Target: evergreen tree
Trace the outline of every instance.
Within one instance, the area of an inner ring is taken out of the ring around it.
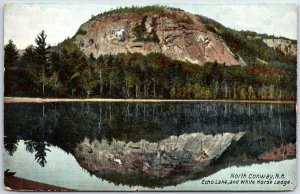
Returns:
[[[37,64],[42,66],[41,79],[42,88],[43,94],[43,98],[45,95],[45,90],[46,78],[46,74],[45,70],[48,66],[48,58],[49,50],[50,46],[47,46],[46,40],[47,36],[44,31],[43,29],[37,36],[35,40],[35,41],[37,45],[35,48],[35,51],[37,59]]]
[[[18,51],[16,45],[12,42],[14,41],[10,40],[9,41],[4,47],[4,64],[5,68],[14,67],[12,66],[16,65],[17,61],[18,61],[19,57]]]
[[[21,58],[21,64],[23,64],[27,66],[30,66],[35,65],[36,59],[36,57],[34,47],[35,46],[31,45],[27,47],[26,47],[25,51]]]

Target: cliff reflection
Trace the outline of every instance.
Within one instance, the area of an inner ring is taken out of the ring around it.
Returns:
[[[28,152],[33,153],[36,160],[41,166],[46,165],[47,154],[49,145],[57,146],[69,153],[73,154],[81,166],[97,176],[118,183],[136,185],[156,186],[174,184],[190,179],[198,178],[214,172],[229,165],[240,165],[260,162],[259,158],[262,154],[280,146],[296,142],[296,118],[294,105],[255,104],[214,103],[64,103],[49,103],[45,104],[5,104],[4,148],[11,156],[17,149],[19,140],[24,140]],[[292,156],[284,156],[283,159]]]

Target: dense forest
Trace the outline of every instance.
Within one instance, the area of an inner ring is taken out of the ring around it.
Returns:
[[[245,36],[251,32],[235,32],[207,19],[202,17],[203,22],[213,31],[218,27],[218,32],[233,51],[247,62],[247,66],[229,66],[225,64],[208,63],[201,66],[185,61],[172,60],[164,55],[156,53],[145,55],[138,53],[127,53],[115,55],[106,55],[95,58],[92,54],[87,58],[70,37],[52,48],[47,43],[47,36],[44,31],[37,35],[34,45],[27,46],[23,55],[19,56],[18,49],[11,39],[5,46],[5,96],[34,97],[55,97],[68,98],[72,97],[81,98],[91,97],[106,98],[182,99],[213,99],[256,100],[296,100],[296,56],[284,55],[273,50],[264,45],[245,40]],[[266,63],[258,62],[257,57],[272,62]]]

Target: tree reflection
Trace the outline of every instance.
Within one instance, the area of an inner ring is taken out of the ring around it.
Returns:
[[[34,150],[35,145],[34,147],[35,142],[31,140],[28,140],[24,142],[24,143],[26,147],[26,151],[30,152],[28,153],[32,153],[36,150]]]
[[[4,143],[4,147],[6,151],[7,151],[10,156],[12,156],[17,149],[18,147],[18,140],[16,138],[10,137],[9,138],[5,138]]]
[[[26,150],[31,153],[35,153],[35,159],[41,167],[44,167],[47,162],[46,158],[47,154],[47,151],[50,152],[52,151],[46,147],[48,147],[51,145],[49,144],[44,141],[26,140],[24,143],[26,147]]]
[[[46,155],[46,151],[51,151],[45,147],[47,146],[51,146],[45,142],[35,142],[34,149],[36,151],[35,156],[35,158],[39,164],[43,167],[45,166],[45,163],[47,163],[46,159],[47,153]]]
[[[296,143],[296,135],[295,127],[296,123],[295,112],[295,107],[292,105],[283,105],[275,106],[264,104],[259,104],[211,103],[48,103],[44,104],[5,104],[4,141],[4,148],[11,156],[17,149],[19,140],[24,140],[27,151],[35,155],[35,159],[41,166],[45,166],[47,162],[46,158],[47,154],[50,150],[48,146],[53,145],[59,147],[68,153],[73,153],[75,147],[80,144],[86,136],[90,141],[97,140],[100,142],[104,139],[110,142],[116,140],[128,142],[131,141],[136,142],[142,139],[152,142],[157,142],[173,135],[178,136],[185,133],[191,133],[200,132],[213,135],[222,133],[231,132],[235,133],[240,131],[247,132],[243,138],[238,142],[236,147],[231,146],[229,153],[225,153],[226,156],[236,158],[235,156],[251,158],[257,157],[260,153],[282,144],[291,143]],[[280,124],[278,124],[278,116],[280,116]]]
[[[49,131],[49,127],[47,121],[48,117],[44,111],[44,103],[42,107],[38,106],[31,107],[25,106],[26,107],[21,107],[15,111],[16,106],[12,106],[13,112],[9,110],[5,112],[5,128],[4,132],[6,136],[5,140],[4,138],[5,149],[11,156],[17,149],[17,143],[20,139],[24,139],[25,149],[30,153],[34,153],[35,159],[40,166],[44,167],[47,162],[46,158],[48,153],[51,149],[46,148],[50,146],[50,144],[46,142],[49,140],[47,134]]]

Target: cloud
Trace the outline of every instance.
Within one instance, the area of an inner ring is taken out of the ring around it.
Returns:
[[[34,40],[36,36],[41,30],[45,30],[46,34],[48,35],[47,40],[52,45],[56,44],[68,37],[73,36],[81,24],[89,19],[92,15],[96,15],[101,12],[109,10],[113,8],[125,6],[120,3],[108,4],[74,4],[9,4],[5,12],[4,21],[4,41],[6,44],[10,38],[15,42],[18,48],[24,48],[30,44],[34,44]],[[282,36],[294,39],[297,39],[297,9],[295,5],[287,4],[237,4],[233,5],[229,4],[168,4],[169,6],[178,7],[187,11],[209,17],[219,22],[228,27],[239,30],[249,30],[261,33],[273,34],[277,36]],[[131,6],[129,3],[125,5]]]

